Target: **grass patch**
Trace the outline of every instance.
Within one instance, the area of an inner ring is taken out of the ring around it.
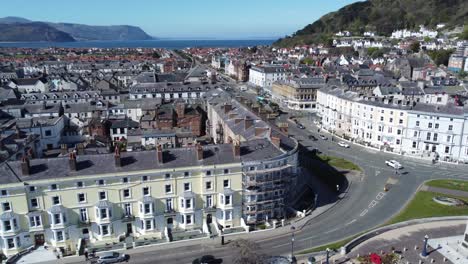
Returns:
[[[406,207],[396,216],[386,224],[392,224],[409,220],[416,219],[433,217],[452,216],[459,216],[468,215],[468,206],[448,206],[436,203],[432,199],[433,197],[438,196],[443,196],[447,197],[456,198],[468,202],[468,199],[454,196],[425,191],[419,191]]]
[[[338,168],[344,170],[348,170],[361,171],[361,168],[355,164],[345,159],[332,156],[328,156],[323,154],[320,154],[316,156],[322,161],[333,167]]]
[[[309,254],[315,252],[325,251],[328,248],[332,250],[334,249],[337,250],[351,241],[355,238],[361,235],[362,234],[359,234],[343,240],[335,242],[325,245],[309,249],[304,250],[297,253],[298,254]]]
[[[448,189],[464,191],[468,192],[468,181],[458,180],[431,180],[433,181],[426,182],[425,185],[433,187],[445,188]]]

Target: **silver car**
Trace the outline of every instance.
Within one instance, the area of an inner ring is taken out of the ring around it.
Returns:
[[[102,264],[112,263],[116,263],[126,261],[128,261],[129,257],[128,255],[116,252],[107,252],[100,255],[97,261],[97,263]]]

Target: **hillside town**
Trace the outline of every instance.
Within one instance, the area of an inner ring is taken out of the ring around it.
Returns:
[[[300,143],[289,130],[304,127],[298,119],[305,116],[320,130],[332,137],[378,151],[416,158],[434,163],[443,162],[457,164],[468,163],[468,79],[468,41],[437,38],[437,32],[421,27],[419,32],[397,31],[389,38],[378,38],[372,31],[359,38],[346,31],[336,33],[330,44],[306,45],[289,48],[262,46],[239,48],[189,48],[178,50],[151,48],[0,48],[0,179],[1,185],[0,244],[3,255],[11,257],[40,242],[59,249],[61,256],[79,254],[86,248],[100,250],[135,247],[197,238],[221,236],[242,233],[275,228],[301,218],[315,209],[313,183],[304,184],[308,170],[300,161]],[[451,51],[440,65],[429,53],[436,51]],[[338,193],[342,191],[342,185],[333,183]],[[309,206],[302,206],[300,201],[309,201]]]

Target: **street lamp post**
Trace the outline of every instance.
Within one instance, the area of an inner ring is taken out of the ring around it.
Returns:
[[[328,247],[326,250],[326,263],[324,264],[329,264],[329,256],[330,250]]]
[[[291,226],[291,232],[292,230],[291,239],[291,260],[293,263],[294,259],[294,248],[295,232],[294,234],[295,230],[295,227],[293,226]]]
[[[424,239],[424,243],[423,248],[421,254],[422,257],[426,257],[428,256],[427,247],[427,243],[429,238],[428,235],[425,235]]]

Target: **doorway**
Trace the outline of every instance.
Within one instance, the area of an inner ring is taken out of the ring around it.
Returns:
[[[127,235],[129,235],[133,233],[132,223],[127,223],[127,233],[126,231]]]
[[[36,234],[34,237],[35,242],[35,246],[40,246],[44,245],[44,234]]]
[[[206,220],[207,224],[211,224],[212,222],[212,215],[211,214],[207,214],[207,216]]]

